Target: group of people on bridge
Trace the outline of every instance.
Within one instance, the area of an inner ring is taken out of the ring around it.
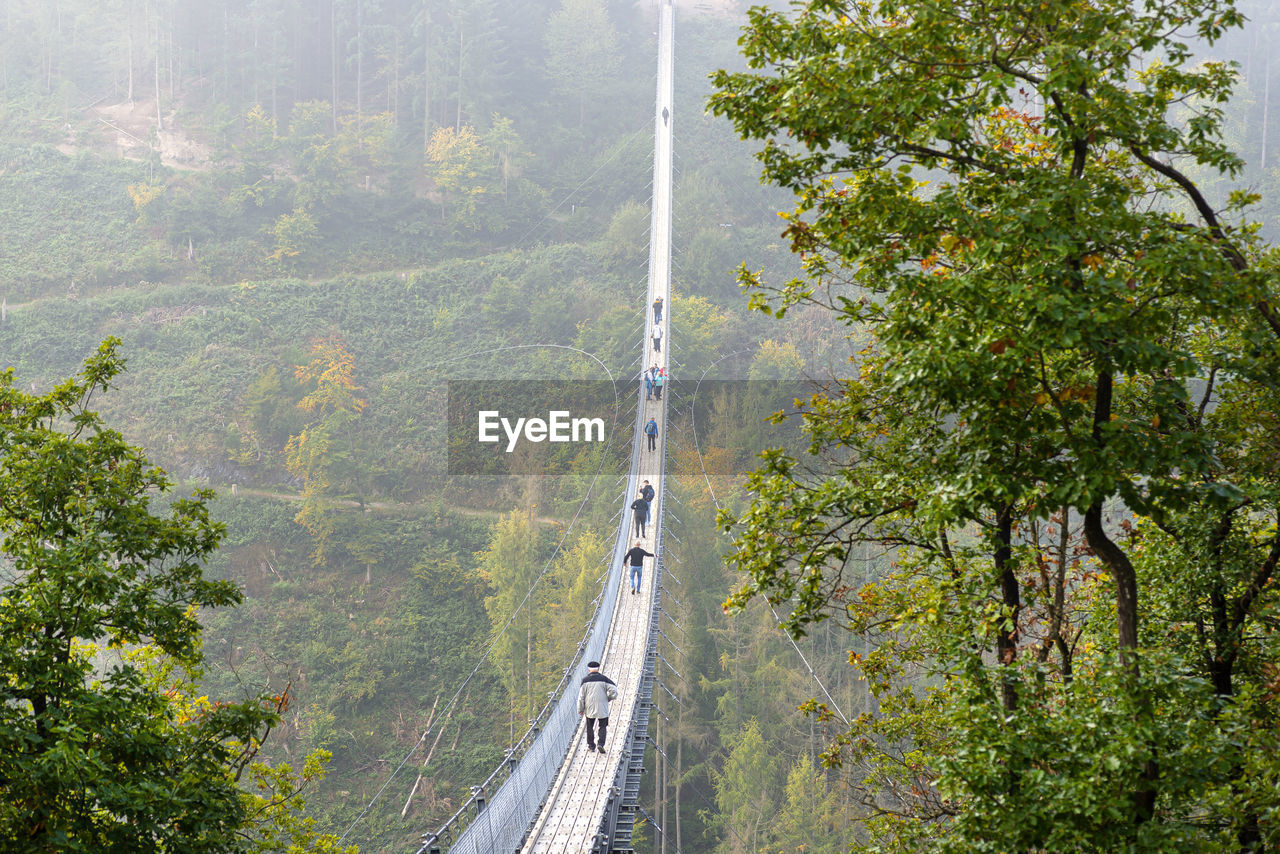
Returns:
[[[587,663],[588,673],[581,681],[578,700],[579,716],[585,718],[585,734],[588,751],[604,754],[610,702],[618,697],[617,685],[600,671],[600,661],[591,661]],[[644,549],[642,541],[646,534],[656,490],[646,478],[642,483],[639,493],[630,506],[637,538],[633,547],[623,556],[623,567],[629,567],[630,593],[634,595],[640,592],[644,557],[654,558],[655,554]],[[646,401],[662,400],[662,390],[667,378],[666,370],[655,360],[650,368],[642,372]],[[653,323],[652,342],[654,355],[661,354],[663,298],[659,296],[653,301]],[[648,451],[657,451],[658,424],[655,417],[650,417],[643,428],[648,440]]]

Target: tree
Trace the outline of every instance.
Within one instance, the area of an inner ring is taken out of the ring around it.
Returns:
[[[516,736],[516,719],[525,720],[537,714],[538,702],[533,690],[534,615],[532,605],[526,599],[538,577],[540,568],[536,563],[535,542],[531,516],[514,510],[502,516],[494,526],[488,548],[478,554],[480,575],[493,592],[484,602],[495,633],[494,659],[500,666],[511,703],[510,742],[514,744]]]
[[[650,225],[651,213],[647,206],[633,200],[626,200],[615,210],[601,241],[601,255],[623,268],[629,268],[646,259],[649,247],[648,233]]]
[[[585,530],[577,535],[572,544],[557,556],[538,600],[539,608],[546,628],[536,651],[538,672],[534,688],[554,689],[564,671],[564,662],[572,659],[580,642],[585,637],[601,587],[599,580],[605,570],[607,545],[595,531]]]
[[[171,481],[88,408],[94,395],[109,390],[123,368],[116,338],[106,340],[78,375],[41,396],[18,391],[11,369],[0,380],[0,528],[3,532],[4,577],[0,597],[0,768],[0,846],[9,851],[153,852],[246,850],[238,832],[252,818],[236,780],[279,715],[271,701],[203,704],[185,713],[143,658],[121,651],[145,649],[195,673],[202,660],[196,609],[238,604],[241,594],[230,582],[205,579],[202,566],[222,539],[223,526],[209,519],[207,490],[171,502],[164,513],[156,513],[152,502],[172,489]]]
[[[295,367],[295,375],[299,382],[306,384],[315,383],[315,387],[297,403],[298,409],[315,417],[298,435],[291,437],[285,448],[288,468],[294,475],[304,478],[303,505],[296,517],[297,522],[307,528],[315,543],[312,558],[316,565],[323,565],[329,553],[331,536],[334,532],[335,489],[340,484],[354,485],[363,503],[363,495],[359,488],[359,471],[355,459],[356,445],[353,434],[354,424],[364,409],[366,401],[356,396],[360,389],[354,378],[354,358],[340,337],[333,335],[312,342],[311,363]]]
[[[299,266],[301,258],[311,253],[320,243],[319,231],[314,217],[304,208],[298,208],[294,212],[281,215],[272,226],[270,231],[275,240],[275,248],[270,258],[288,269],[295,269]]]
[[[868,728],[860,721],[839,741],[855,754],[871,741],[929,747],[863,789],[873,811],[921,821],[908,830],[878,825],[907,848],[919,832],[946,834],[947,846],[1013,850],[1257,848],[1272,800],[1251,776],[1247,733],[1268,726],[1266,674],[1277,658],[1262,629],[1280,549],[1276,470],[1256,449],[1274,444],[1274,422],[1260,416],[1280,377],[1280,334],[1274,261],[1241,220],[1251,197],[1237,192],[1216,210],[1188,174],[1196,167],[1235,176],[1242,163],[1220,140],[1221,105],[1230,97],[1233,70],[1218,61],[1193,64],[1187,33],[1211,43],[1242,20],[1230,0],[1186,0],[1137,6],[1124,0],[995,6],[978,2],[813,0],[794,17],[756,9],[742,44],[752,71],[716,74],[712,109],[763,144],[764,176],[797,194],[785,233],[807,274],[770,295],[756,276],[744,275],[757,308],[780,315],[799,303],[824,304],[852,327],[873,330],[855,379],[813,399],[806,418],[814,450],[837,463],[818,475],[784,453],[771,453],[748,485],[758,497],[741,519],[725,516],[746,581],[728,603],[738,608],[756,594],[792,608],[785,625],[795,634],[835,611],[885,641],[862,665],[894,708]],[[845,569],[866,546],[895,562],[879,581],[860,585]],[[915,662],[936,679],[910,683]]]
[[[722,773],[715,774],[716,804],[719,811],[709,826],[726,831],[716,851],[726,854],[748,854],[765,850],[778,803],[775,797],[783,767],[779,757],[771,753],[764,741],[759,723],[751,719],[731,742],[731,749]]]
[[[610,19],[606,5],[600,0],[562,0],[561,7],[548,21],[545,37],[548,72],[557,90],[567,97],[576,97],[579,105],[579,129],[583,126],[587,100],[605,97],[618,83],[622,60],[617,33]]]
[[[432,135],[427,154],[429,172],[440,191],[442,221],[447,217],[448,205],[452,203],[452,220],[465,229],[474,231],[479,228],[480,222],[477,216],[481,200],[493,187],[494,164],[473,128],[467,124],[457,131],[450,127],[438,128]]]
[[[780,806],[777,820],[772,830],[773,841],[768,850],[785,854],[841,854],[848,849],[840,844],[840,835],[837,829],[839,816],[836,790],[829,789],[821,771],[806,757],[801,757],[792,766],[788,774],[785,791],[785,800]]]
[[[338,146],[330,130],[330,104],[319,101],[296,102],[292,110],[286,147],[290,153],[297,184],[295,207],[297,214],[323,211],[342,191]]]
[[[504,200],[508,197],[510,179],[519,177],[522,171],[522,163],[532,155],[524,150],[523,143],[517,131],[513,120],[495,113],[492,117],[491,126],[483,135],[482,142],[495,158],[501,178]]]

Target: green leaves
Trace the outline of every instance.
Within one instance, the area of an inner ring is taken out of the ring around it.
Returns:
[[[7,674],[0,693],[0,847],[13,851],[155,852],[175,850],[221,852],[243,850],[235,832],[249,819],[232,775],[243,746],[257,743],[278,717],[276,709],[253,702],[185,708],[174,699],[191,684],[171,677],[177,667],[196,672],[202,660],[195,609],[237,604],[241,594],[231,583],[205,580],[201,567],[220,542],[224,530],[207,515],[208,491],[172,502],[166,516],[152,512],[152,498],[171,489],[170,480],[87,408],[94,393],[108,390],[123,367],[115,338],[106,340],[81,373],[43,396],[18,391],[12,371],[0,378],[0,528],[6,565],[0,596],[0,672]]]
[[[1192,64],[1190,49],[1171,34],[1194,27],[1211,40],[1240,18],[1228,0],[1006,4],[896,0],[850,4],[814,0],[791,16],[757,9],[742,43],[751,72],[715,74],[711,109],[759,144],[764,177],[796,194],[785,233],[811,277],[770,291],[751,277],[753,307],[773,311],[829,291],[828,307],[850,325],[869,323],[874,342],[856,357],[857,377],[811,405],[805,419],[815,460],[770,456],[748,482],[753,506],[721,524],[736,536],[730,559],[747,577],[728,605],[741,610],[756,594],[790,609],[783,625],[794,634],[833,614],[880,638],[881,648],[858,662],[897,705],[853,729],[845,746],[873,736],[916,740],[937,775],[937,797],[883,795],[921,786],[887,758],[864,783],[878,807],[927,824],[947,816],[945,848],[969,850],[1197,850],[1258,834],[1265,801],[1246,778],[1238,721],[1220,713],[1226,706],[1250,719],[1262,710],[1234,697],[1274,663],[1277,650],[1248,631],[1267,610],[1280,544],[1260,532],[1277,518],[1276,466],[1258,451],[1275,448],[1275,418],[1265,414],[1280,385],[1276,284],[1249,227],[1227,229],[1183,167],[1192,163],[1232,176],[1242,164],[1221,140],[1222,113],[1235,73],[1222,63]],[[865,548],[889,555],[897,566],[876,583],[849,579],[851,558]],[[1214,810],[1246,790],[1255,801],[1239,821]],[[920,837],[886,821],[879,831],[911,851]],[[1222,824],[1196,825],[1207,811]]]

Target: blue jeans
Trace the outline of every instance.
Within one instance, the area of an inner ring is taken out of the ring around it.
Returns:
[[[642,565],[631,565],[630,570],[631,586],[633,590],[638,590],[640,586],[642,571]]]

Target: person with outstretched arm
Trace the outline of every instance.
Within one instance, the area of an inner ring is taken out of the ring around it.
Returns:
[[[629,564],[630,568],[631,594],[636,594],[639,590],[642,576],[643,562],[644,557],[654,557],[655,555],[646,551],[641,545],[641,541],[637,540],[633,548],[624,555],[624,565]]]
[[[586,718],[586,739],[589,752],[606,753],[605,744],[609,713],[609,703],[618,697],[617,684],[601,673],[599,661],[591,661],[587,663],[588,673],[582,680],[579,693],[578,706],[579,715]],[[598,737],[594,732],[598,725]]]

